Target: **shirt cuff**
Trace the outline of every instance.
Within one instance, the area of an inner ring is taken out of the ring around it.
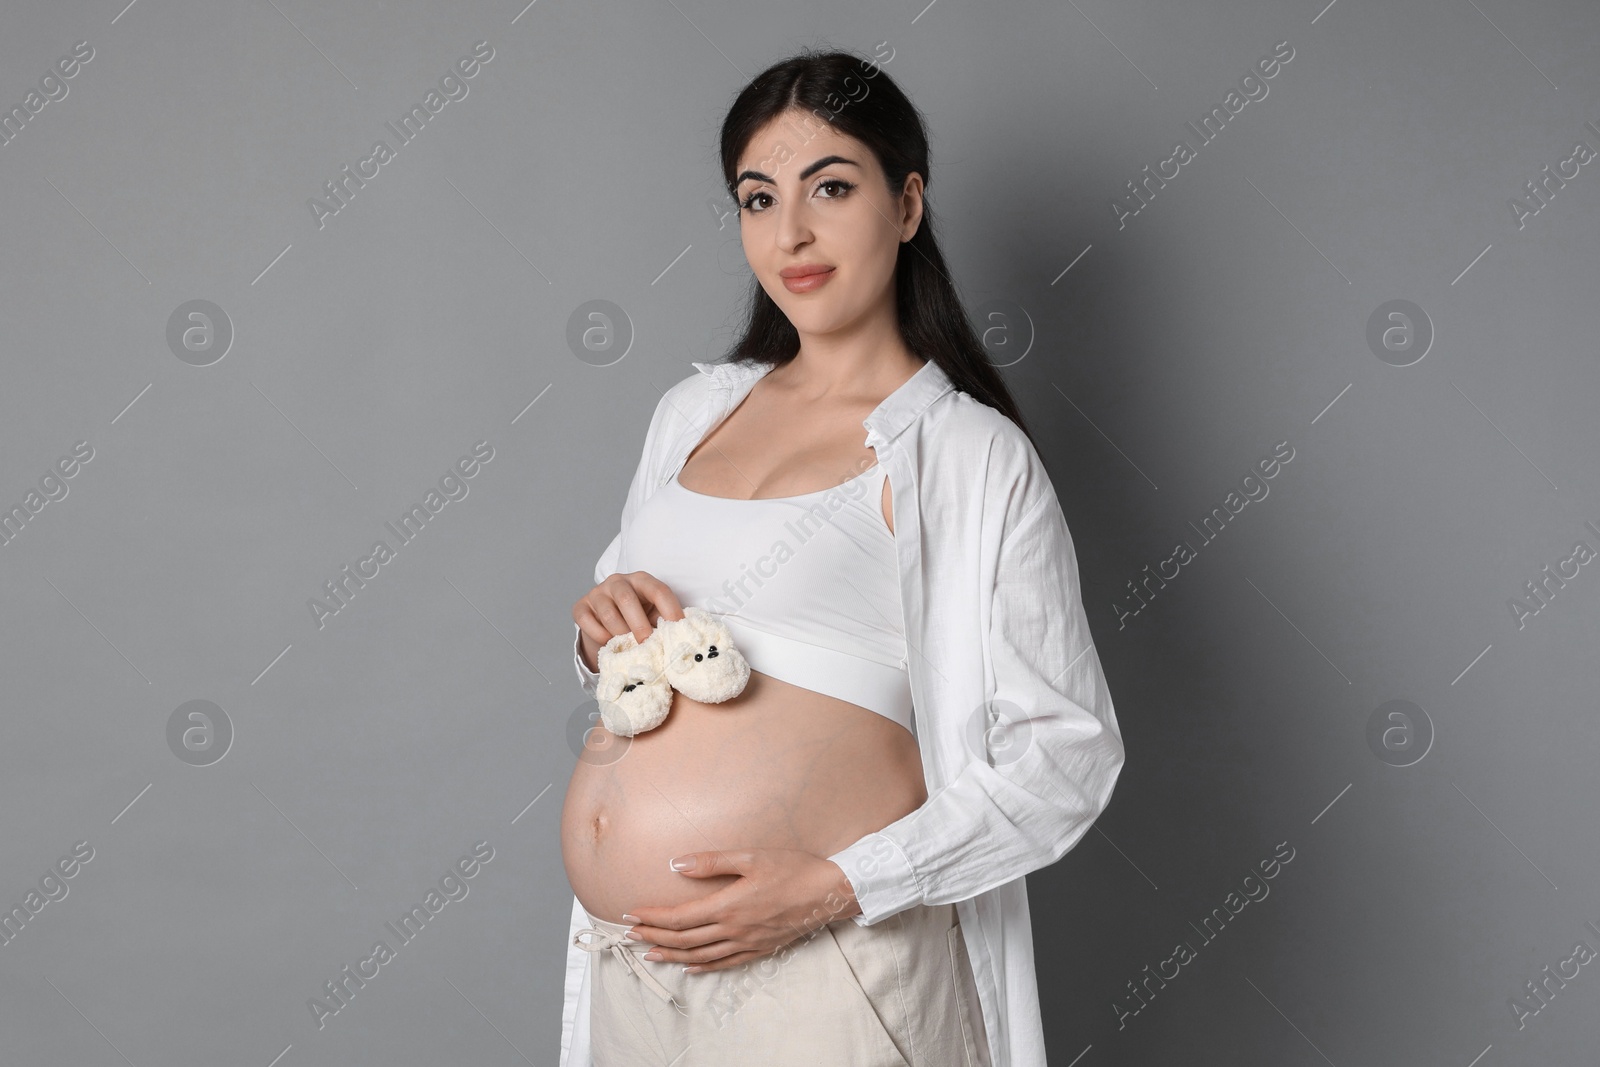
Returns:
[[[581,644],[582,630],[575,624],[574,662],[580,686],[586,694],[592,697],[596,695],[599,676],[597,672],[591,672],[586,666],[583,660]]]
[[[923,902],[923,895],[912,867],[903,850],[890,838],[879,831],[867,835],[841,851],[826,858],[840,866],[854,891],[862,913],[851,918],[859,926],[870,926],[907,908]]]

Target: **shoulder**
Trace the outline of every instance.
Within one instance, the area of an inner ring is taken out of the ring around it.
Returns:
[[[647,445],[670,439],[690,426],[704,414],[715,379],[713,375],[697,369],[694,373],[679,379],[664,391],[657,402],[650,422]],[[694,364],[698,368],[710,364]]]
[[[925,464],[931,477],[945,475],[967,483],[965,489],[987,509],[999,508],[1015,517],[1024,516],[1045,499],[1054,499],[1054,488],[1040,456],[1023,430],[1002,412],[960,390],[952,389],[927,410],[920,435]]]
[[[693,362],[694,372],[680,378],[662,392],[653,413],[646,439],[646,455],[657,459],[682,444],[684,437],[708,428],[712,408],[751,378],[759,376],[765,368],[749,363],[715,363]]]
[[[685,421],[700,413],[711,393],[715,380],[713,376],[697,370],[672,384],[663,394],[657,409]]]
[[[658,404],[653,424],[660,423],[663,430],[675,426],[680,429],[704,421],[712,404],[720,397],[728,396],[752,379],[760,377],[770,369],[766,364],[752,361],[725,361],[716,363],[706,362],[691,362],[694,373],[684,376],[664,392]]]
[[[1024,453],[1032,453],[1033,449],[1025,434],[1012,420],[997,409],[953,387],[928,409],[926,421],[930,430],[929,442],[942,447],[969,450],[975,447],[996,451],[1012,462],[1022,462]]]

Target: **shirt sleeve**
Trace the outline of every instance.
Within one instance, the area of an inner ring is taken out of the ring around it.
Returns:
[[[656,463],[655,454],[658,450],[658,443],[671,425],[685,420],[689,414],[684,405],[693,403],[687,392],[701,377],[698,373],[674,386],[665,393],[653,413],[639,461],[625,498],[618,531],[597,561],[594,569],[593,580],[596,586],[617,571],[624,531],[629,527],[639,506],[655,489]],[[575,622],[574,667],[580,687],[591,699],[595,696],[599,674],[588,670],[581,657],[581,628]]]
[[[599,674],[589,670],[583,661],[581,644],[582,634],[581,628],[575,622],[574,663],[580,687],[589,698],[596,698]]]
[[[1057,861],[1078,842],[1108,803],[1125,758],[1119,728],[1082,604],[1075,554],[1067,525],[1053,490],[1048,491],[1002,534],[987,629],[993,689],[988,701],[989,728],[979,719],[967,733],[971,754],[960,773],[913,812],[827,858],[839,865],[851,883],[862,911],[853,921],[867,927],[918,903],[939,904],[968,899]]]
[[[581,647],[582,635],[581,627],[575,623],[574,664],[580,687],[589,698],[596,698],[599,674],[588,669],[583,660]],[[595,570],[595,584],[598,584],[615,571],[616,562],[619,557],[622,535],[620,530],[598,561]]]

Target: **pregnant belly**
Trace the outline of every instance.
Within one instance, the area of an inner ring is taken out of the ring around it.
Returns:
[[[714,893],[736,877],[695,878],[669,870],[668,859],[687,853],[749,848],[796,848],[824,858],[918,808],[927,798],[918,745],[908,730],[875,712],[753,671],[743,693],[724,704],[702,704],[674,691],[672,708],[663,725],[625,740],[602,732],[591,740],[596,754],[577,761],[564,801],[561,828],[563,860],[575,896],[592,916],[616,923],[631,908],[676,905]]]

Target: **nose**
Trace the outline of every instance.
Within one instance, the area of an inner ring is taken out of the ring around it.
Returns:
[[[781,213],[777,230],[777,239],[780,249],[789,255],[793,253],[811,240],[808,210],[803,204],[796,205],[792,201],[788,204],[780,204],[777,209]]]

